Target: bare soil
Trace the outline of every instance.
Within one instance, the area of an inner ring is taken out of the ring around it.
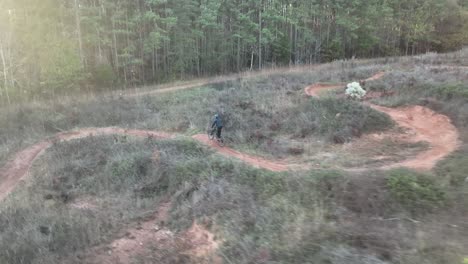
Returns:
[[[222,263],[220,257],[214,254],[219,247],[219,243],[215,239],[214,235],[203,226],[195,222],[187,231],[177,234],[164,226],[168,219],[171,202],[163,202],[153,216],[137,224],[137,226],[127,230],[114,240],[108,245],[100,246],[93,249],[84,257],[84,263],[93,264],[125,264],[132,263],[133,259],[139,256],[144,256],[145,259],[162,260],[166,263],[177,263],[182,258],[189,260],[193,263]]]

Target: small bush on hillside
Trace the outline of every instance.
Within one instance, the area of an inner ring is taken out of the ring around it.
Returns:
[[[412,212],[423,212],[437,208],[444,204],[446,200],[446,192],[440,187],[437,184],[434,180],[428,176],[405,169],[397,169],[390,172],[387,183],[393,196],[407,209]]]
[[[354,99],[361,99],[366,95],[366,91],[361,87],[359,83],[355,82],[353,82],[348,84],[345,92],[347,96],[348,96]]]
[[[343,143],[350,140],[354,137],[358,137],[365,133],[369,133],[378,131],[382,131],[392,127],[394,124],[390,117],[387,115],[353,101],[344,99],[327,98],[319,100],[313,99],[308,103],[297,107],[298,113],[288,120],[288,124],[285,128],[294,129],[294,134],[298,136],[305,137],[309,134],[317,134],[326,136],[332,141],[339,143]]]

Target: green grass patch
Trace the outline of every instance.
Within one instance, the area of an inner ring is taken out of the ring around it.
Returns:
[[[465,84],[450,84],[446,85],[443,85],[432,88],[432,92],[440,98],[444,100],[450,100],[456,98],[467,98],[468,100],[468,86]]]
[[[389,188],[392,194],[401,204],[404,207],[408,210],[414,213],[420,212],[424,212],[442,207],[445,203],[447,199],[446,191],[438,185],[436,181],[432,177],[406,169],[396,169],[389,172],[389,176],[387,182]]]
[[[468,151],[466,147],[452,154],[439,163],[435,169],[436,174],[441,178],[446,180],[449,184],[455,187],[460,187],[464,185],[468,176],[467,174],[468,170]]]

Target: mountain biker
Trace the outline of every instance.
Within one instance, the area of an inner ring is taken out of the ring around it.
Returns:
[[[214,127],[215,129],[216,127],[216,135],[219,140],[221,138],[221,134],[223,126],[223,123],[221,117],[220,118],[219,114],[215,114],[214,119],[214,120],[211,127],[212,127],[211,136],[215,131]]]

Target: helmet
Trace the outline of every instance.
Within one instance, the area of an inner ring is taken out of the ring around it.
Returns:
[[[217,114],[216,113],[214,117],[217,118],[220,116]]]

